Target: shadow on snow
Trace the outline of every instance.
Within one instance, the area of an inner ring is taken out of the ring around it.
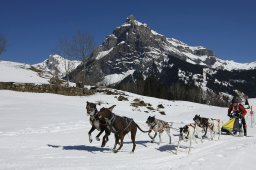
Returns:
[[[167,152],[175,150],[176,152],[176,149],[177,145],[171,145],[167,144],[167,145],[160,146],[159,148],[155,148],[159,151],[162,152],[166,152],[167,150]]]
[[[161,146],[158,148],[155,149],[159,151],[162,152],[170,152],[174,154],[176,154],[177,145],[172,145],[169,144]],[[178,148],[183,149],[188,149],[189,147],[184,145],[180,145],[180,147]]]
[[[93,146],[79,145],[69,146],[65,146],[53,145],[49,144],[46,146],[53,148],[62,148],[64,150],[72,150],[83,151],[87,151],[92,153],[94,152],[98,152],[109,151],[112,149],[99,147]]]
[[[53,148],[62,148],[64,150],[72,150],[83,151],[87,151],[92,153],[95,152],[111,151],[113,150],[109,148],[105,148],[94,146],[79,145],[67,146],[53,145],[49,144],[46,146]],[[146,143],[150,143],[150,141],[136,141],[136,144],[141,145],[147,148]],[[132,144],[132,142],[130,141],[128,142],[124,142],[124,144]]]
[[[151,143],[151,141],[146,140],[142,140],[140,141],[135,141],[136,145],[138,144],[139,145],[143,145],[141,146],[148,147],[146,145],[147,143]],[[132,141],[128,141],[130,142],[122,142],[125,144],[132,144]]]

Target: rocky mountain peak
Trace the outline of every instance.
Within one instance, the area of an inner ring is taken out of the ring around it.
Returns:
[[[134,16],[129,16],[126,20],[124,24],[116,28],[92,54],[85,62],[86,68],[86,74],[79,66],[72,74],[72,81],[80,81],[84,73],[86,84],[95,85],[114,86],[121,89],[133,92],[157,97],[158,92],[150,93],[156,88],[160,88],[171,92],[169,94],[163,91],[164,98],[171,98],[175,95],[171,89],[187,91],[188,94],[182,93],[183,97],[179,96],[175,96],[175,98],[190,100],[186,96],[192,97],[196,95],[191,93],[196,93],[205,96],[209,95],[214,98],[214,95],[227,94],[236,94],[236,91],[247,91],[242,88],[232,89],[236,83],[245,81],[232,76],[231,71],[238,68],[248,68],[248,66],[222,60],[216,57],[213,51],[201,46],[190,46],[183,42],[173,38],[167,38],[153,30],[145,24],[140,23]],[[255,72],[256,65],[250,64],[250,68],[254,68],[255,70],[247,72]],[[198,96],[197,100],[203,101],[206,98]],[[253,83],[249,80],[248,86],[253,87]],[[228,81],[231,76],[233,81]],[[201,89],[205,93],[200,92]],[[238,71],[237,74],[242,73]],[[240,76],[247,76],[245,74]],[[210,91],[212,94],[208,95]],[[243,78],[247,81],[246,77]]]
[[[133,15],[129,15],[126,20],[127,23],[134,23],[136,20],[134,16]]]
[[[81,62],[81,61],[74,60],[72,61],[64,58],[59,55],[55,54],[51,55],[44,61],[40,63],[32,65],[36,68],[43,71],[42,72],[43,77],[52,77],[52,75],[57,75],[60,77],[62,77],[66,75],[69,70],[69,72],[75,69]]]

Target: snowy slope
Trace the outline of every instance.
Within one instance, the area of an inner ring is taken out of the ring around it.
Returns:
[[[205,138],[204,143],[192,144],[193,148],[191,154],[187,155],[187,143],[183,143],[179,155],[174,154],[178,138],[176,130],[172,130],[172,135],[173,143],[169,146],[166,133],[162,135],[162,143],[158,145],[157,143],[151,143],[147,134],[137,131],[136,141],[137,145],[134,155],[130,153],[132,146],[129,133],[125,138],[125,142],[121,152],[116,154],[111,151],[114,144],[114,137],[111,133],[110,140],[104,148],[99,147],[101,143],[95,140],[89,144],[87,133],[91,127],[85,112],[85,105],[86,101],[103,103],[98,108],[111,106],[113,104],[118,105],[114,109],[114,113],[131,117],[137,122],[142,129],[147,129],[145,122],[149,115],[156,115],[156,117],[167,121],[175,121],[174,126],[177,127],[183,126],[182,122],[190,123],[195,114],[200,114],[207,117],[221,118],[224,122],[228,120],[226,115],[227,109],[181,101],[170,101],[136,95],[127,92],[129,101],[117,101],[114,95],[110,96],[99,93],[95,95],[83,97],[72,97],[50,94],[25,93],[1,90],[0,95],[1,100],[0,105],[0,169],[8,170],[15,169],[28,170],[43,169],[52,170],[67,169],[78,170],[91,169],[95,170],[110,169],[182,169],[235,170],[244,169],[249,170],[255,167],[254,163],[256,151],[256,139],[255,137],[256,129],[249,127],[248,132],[249,137],[242,137],[222,136],[220,141],[210,141]],[[139,98],[147,103],[151,103],[155,109],[159,103],[163,105],[166,116],[160,114],[149,110],[145,108],[134,109],[130,104],[135,98]],[[248,102],[256,106],[256,99],[252,99]],[[98,132],[94,131],[92,136],[95,137]]]
[[[0,61],[0,82],[11,82],[28,83],[47,84],[48,84],[49,79],[43,78],[39,76],[37,72],[31,70],[31,66],[27,64],[13,62],[7,61]]]
[[[81,62],[76,60],[72,61],[65,59],[62,57],[58,55],[50,55],[48,59],[41,63],[36,64],[32,65],[27,64],[8,61],[0,61],[0,82],[9,82],[28,83],[45,84],[49,84],[49,82],[50,78],[54,76],[56,71],[57,74],[60,78],[65,76],[67,71],[67,70],[71,71],[75,69]]]

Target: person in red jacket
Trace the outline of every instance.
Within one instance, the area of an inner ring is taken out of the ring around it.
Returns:
[[[235,97],[232,99],[232,103],[229,107],[228,112],[228,116],[231,118],[236,117],[240,118],[243,126],[244,132],[244,136],[247,136],[247,127],[246,123],[245,118],[244,118],[247,113],[246,109],[244,107],[240,102],[239,104],[239,99]]]

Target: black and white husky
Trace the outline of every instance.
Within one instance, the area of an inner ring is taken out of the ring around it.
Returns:
[[[89,139],[90,144],[92,141],[91,133],[96,129],[99,131],[100,131],[96,137],[96,140],[99,141],[100,141],[100,136],[105,130],[105,134],[102,141],[102,145],[101,145],[103,148],[108,140],[108,136],[110,135],[110,131],[107,127],[107,125],[105,121],[103,120],[99,120],[97,117],[98,109],[97,111],[96,104],[88,102],[87,101],[86,107],[86,111],[88,116],[90,116],[90,120],[89,118],[90,123],[92,126],[89,132],[88,131]],[[108,109],[110,109],[112,112],[112,109],[116,106],[114,105]]]
[[[158,144],[162,142],[161,140],[161,136],[164,131],[166,131],[166,132],[169,137],[169,144],[171,144],[171,138],[170,131],[172,124],[169,124],[169,123],[159,119],[156,119],[155,116],[151,117],[152,116],[149,116],[146,122],[150,129],[151,130],[148,134],[149,136],[152,140],[153,143],[156,136],[158,132],[159,134],[159,140]],[[150,134],[150,133],[152,130],[156,133],[154,135],[153,138]]]
[[[191,150],[192,140],[196,140],[195,141],[197,144],[196,137],[197,134],[197,137],[201,139],[201,142],[203,142],[202,140],[202,136],[199,132],[201,129],[201,131],[203,130],[199,127],[198,127],[196,123],[190,123],[192,124],[185,125],[185,126],[180,128],[180,131],[178,145],[176,151],[176,155],[178,152],[178,150],[180,146],[180,142],[182,141],[187,142],[189,141],[189,147],[188,154],[189,154]]]
[[[207,129],[209,129],[211,136],[211,138],[209,139],[213,140],[213,137],[214,139],[216,133],[220,134],[219,135],[218,139],[220,139],[221,131],[222,125],[223,127],[223,123],[220,119],[206,118],[202,117],[199,115],[195,115],[195,117],[193,119],[198,127],[204,128],[203,129],[205,133],[203,136],[204,137],[205,137],[207,133]]]

